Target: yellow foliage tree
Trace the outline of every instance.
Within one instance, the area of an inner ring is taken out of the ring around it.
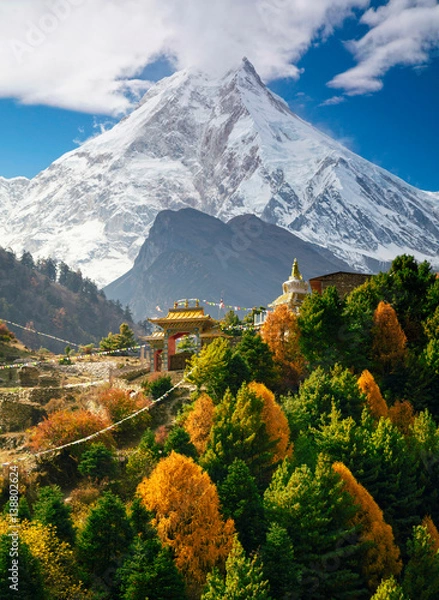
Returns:
[[[200,455],[202,455],[206,450],[214,418],[215,406],[212,399],[206,394],[201,394],[195,402],[191,411],[184,422],[184,427],[188,433],[191,441]]]
[[[261,330],[261,336],[268,346],[273,355],[273,359],[279,370],[284,384],[291,386],[296,386],[303,374],[305,369],[305,361],[300,349],[299,343],[300,331],[295,314],[288,309],[287,305],[281,305],[276,307],[274,311],[268,313],[267,318]]]
[[[287,457],[290,457],[292,453],[292,446],[290,442],[290,431],[287,419],[282,409],[276,401],[274,395],[264,384],[253,382],[248,385],[250,390],[263,400],[263,406],[261,416],[265,424],[267,433],[271,441],[277,441],[273,449],[273,463],[277,463]]]
[[[395,311],[391,305],[381,300],[374,314],[373,339],[372,348],[378,363],[385,372],[392,372],[399,365],[403,363],[407,353],[407,338],[399,322]]]
[[[50,593],[50,597],[59,600],[92,600],[93,594],[85,589],[83,583],[75,577],[74,569],[75,561],[74,552],[70,545],[65,542],[60,542],[53,527],[44,525],[37,521],[21,521],[19,528],[19,539],[26,544],[33,556],[41,562],[41,569],[46,589]],[[7,517],[0,517],[0,535],[8,532],[9,522]]]
[[[382,397],[379,386],[377,385],[373,376],[368,370],[364,370],[358,380],[358,385],[361,392],[365,394],[369,410],[373,417],[378,420],[382,417],[386,418],[388,415],[388,407],[384,398]]]
[[[153,523],[162,542],[173,549],[177,567],[190,585],[203,584],[208,573],[217,565],[223,566],[233,543],[234,525],[233,520],[223,521],[220,512],[220,506],[217,491],[208,474],[190,458],[173,452],[168,457],[159,462],[149,477],[144,479],[138,487],[138,493],[147,509],[155,513]]]
[[[402,567],[399,548],[395,545],[392,527],[384,521],[383,513],[370,494],[355,478],[347,467],[342,462],[335,462],[332,469],[339,474],[344,483],[344,489],[350,494],[359,509],[353,519],[353,524],[359,524],[361,528],[360,533],[360,540],[371,544],[366,550],[362,566],[364,575],[369,586],[372,591],[376,589],[381,579],[400,574]]]
[[[411,403],[407,399],[402,401],[396,401],[393,406],[389,408],[388,415],[393,424],[397,427],[399,431],[405,435],[408,435],[415,420],[414,409]]]
[[[425,516],[422,522],[422,526],[426,528],[429,535],[433,544],[433,548],[435,552],[439,552],[439,533],[435,525],[430,516]]]

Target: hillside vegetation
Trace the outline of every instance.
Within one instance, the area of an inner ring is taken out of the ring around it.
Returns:
[[[122,308],[120,304],[106,300],[105,296],[90,279],[83,277],[80,271],[73,272],[64,262],[58,265],[50,259],[39,261],[35,264],[30,253],[25,253],[19,261],[13,253],[0,248],[0,319],[6,319],[24,326],[28,325],[33,329],[81,344],[96,343],[110,331],[117,331],[123,321],[133,325],[130,313]],[[45,347],[56,352],[62,352],[65,344],[21,330],[9,325],[19,339],[31,348]]]
[[[124,600],[251,600],[360,600],[436,600],[439,596],[439,429],[439,281],[427,263],[418,264],[411,256],[397,257],[388,273],[381,273],[341,300],[334,287],[306,298],[298,318],[282,306],[269,315],[260,335],[248,329],[232,345],[228,339],[217,339],[192,358],[186,370],[186,391],[180,412],[162,424],[154,420],[151,389],[167,394],[159,406],[166,407],[181,391],[169,391],[171,381],[163,375],[147,375],[139,390],[104,387],[84,393],[82,408],[54,410],[27,435],[32,452],[48,450],[105,429],[104,434],[45,457],[29,472],[19,463],[5,470],[1,499],[5,510],[0,520],[0,573],[7,573],[10,546],[8,517],[14,509],[20,524],[20,572],[27,597]],[[20,482],[19,502],[8,504],[8,475],[13,470]],[[139,415],[112,430],[107,427],[140,409]],[[0,597],[7,597],[7,577],[0,574]]]

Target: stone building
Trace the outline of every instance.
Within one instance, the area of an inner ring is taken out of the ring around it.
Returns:
[[[352,272],[346,272],[340,271],[312,278],[309,281],[312,291],[322,294],[326,288],[332,286],[336,288],[341,299],[352,291],[370,279],[373,275],[364,273]]]

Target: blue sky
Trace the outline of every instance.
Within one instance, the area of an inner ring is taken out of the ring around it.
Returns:
[[[321,0],[319,9],[309,8],[301,14],[296,0],[231,0],[213,1],[209,8],[199,0],[188,0],[184,14],[176,0],[130,0],[103,5],[97,21],[100,0],[54,0],[50,3],[41,0],[23,0],[24,14],[11,13],[7,31],[3,17],[0,26],[0,129],[2,136],[0,151],[0,175],[32,177],[64,153],[127,113],[152,82],[179,68],[194,66],[213,72],[224,69],[246,54],[272,89],[287,100],[296,113],[363,156],[421,189],[439,191],[439,6],[435,0],[394,0],[369,2],[365,0]],[[12,62],[1,64],[6,52],[13,52]],[[14,1],[5,0],[3,11],[14,6]],[[124,34],[119,31],[121,20],[125,20]]]

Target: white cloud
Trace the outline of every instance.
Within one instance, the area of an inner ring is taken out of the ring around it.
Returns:
[[[370,30],[360,40],[348,42],[347,46],[354,55],[358,65],[336,76],[327,84],[331,87],[342,89],[349,95],[357,95],[380,90],[383,85],[382,79],[388,70],[397,65],[419,67],[428,62],[431,51],[439,46],[439,5],[437,0],[390,0],[387,5],[374,9],[369,9],[362,17],[361,22],[369,26]]]
[[[341,103],[345,102],[346,98],[343,96],[333,96],[320,103],[319,106],[330,106],[337,105]]]
[[[45,0],[3,0],[0,4],[0,97],[14,97],[25,103],[39,103],[83,111],[116,115],[128,111],[134,100],[148,88],[149,83],[139,78],[143,68],[161,56],[167,56],[177,68],[196,67],[209,71],[224,71],[234,65],[246,54],[265,80],[281,77],[297,78],[300,73],[296,64],[311,44],[330,35],[356,9],[366,9],[370,0],[208,0]]]

